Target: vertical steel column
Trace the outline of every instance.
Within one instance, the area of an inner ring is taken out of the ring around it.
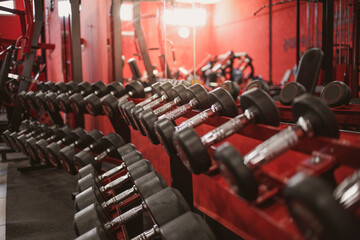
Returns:
[[[327,84],[333,81],[333,49],[334,27],[334,0],[326,0],[328,1],[323,1],[323,31],[322,48],[325,55],[323,68],[325,71],[325,84]]]
[[[111,25],[112,33],[112,42],[113,47],[112,51],[113,61],[113,67],[114,81],[124,82],[123,81],[123,72],[122,51],[122,33],[120,13],[121,6],[123,1],[121,0],[113,0],[112,3],[112,8],[111,12],[112,18],[112,27]]]
[[[81,43],[80,20],[80,0],[70,0],[71,6],[71,14],[70,19],[71,27],[70,25],[71,31],[71,43],[72,65],[73,81],[77,82],[78,83],[82,82],[82,64],[81,47]],[[76,126],[79,127],[84,127],[84,117],[83,115],[75,114],[75,118]]]
[[[352,67],[352,75],[351,86],[353,97],[355,98],[359,97],[358,93],[359,89],[359,53],[360,29],[360,3],[357,1],[355,1],[353,6],[354,10],[353,34],[353,46]]]
[[[74,81],[78,83],[82,82],[82,67],[81,50],[81,46],[80,25],[80,12],[79,7],[80,5],[79,0],[70,0],[71,6],[71,42],[73,74],[73,81]]]

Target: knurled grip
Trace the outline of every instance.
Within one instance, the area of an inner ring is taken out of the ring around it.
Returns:
[[[157,235],[159,231],[159,227],[156,225],[154,225],[154,227],[146,231],[131,239],[132,240],[148,240],[153,239],[153,237]]]
[[[152,96],[137,104],[136,106],[138,106],[142,107],[159,98],[159,95],[157,94],[156,94],[152,95]]]
[[[204,135],[201,139],[201,140],[204,145],[205,146],[209,146],[221,141],[232,135],[237,132],[251,121],[245,116],[247,115],[242,114],[235,117]]]
[[[298,134],[300,129],[301,133],[302,132],[301,128],[297,125],[293,126],[290,126],[284,130],[273,136],[267,140],[260,144],[253,150],[244,157],[244,162],[246,165],[250,164],[250,166],[256,166],[260,164],[263,164],[275,158],[286,151],[294,146],[299,142],[299,137],[303,134]]]
[[[109,208],[107,207],[112,206],[120,203],[124,200],[133,195],[136,193],[137,193],[136,187],[133,187],[120,193],[108,200],[109,201],[104,202],[101,204],[104,209]]]
[[[194,128],[200,125],[208,119],[213,116],[218,112],[221,110],[221,105],[217,103],[216,103],[211,106],[212,107],[203,111],[189,119],[183,122],[178,126],[176,127],[176,131],[185,127],[192,127]]]
[[[120,177],[113,181],[109,183],[104,186],[100,187],[100,191],[103,192],[104,192],[119,186],[129,179],[130,179],[130,174],[128,173],[125,175]]]
[[[174,100],[169,102],[158,108],[154,110],[154,114],[157,116],[159,116],[167,112],[172,108],[178,105],[181,101],[182,100],[178,97],[177,96]]]
[[[171,121],[175,120],[189,112],[193,109],[197,107],[198,106],[198,102],[195,100],[196,101],[191,100],[188,104],[185,104],[175,109],[174,110],[164,114],[158,118],[161,119],[165,118]]]
[[[126,168],[126,166],[123,162],[122,164],[107,171],[98,177],[99,180],[101,180],[105,178],[107,178],[121,171]]]
[[[166,101],[167,97],[168,96],[164,95],[162,97],[155,100],[144,106],[143,107],[144,110],[149,109],[150,109],[154,108],[158,106],[165,101]]]
[[[136,218],[134,217],[140,216],[145,209],[145,204],[141,204],[141,205],[135,207],[120,215],[112,220],[108,222],[104,225],[106,229],[113,229],[115,226],[124,224],[126,222],[130,220]]]

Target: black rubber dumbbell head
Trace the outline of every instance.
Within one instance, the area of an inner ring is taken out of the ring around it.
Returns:
[[[55,142],[52,143],[46,147],[47,152],[46,153],[48,159],[53,166],[60,169],[61,167],[62,169],[62,165],[59,159],[58,154],[62,147],[58,144]],[[69,144],[73,142],[74,141],[78,140],[87,136],[87,132],[82,128],[76,128],[67,136],[67,140],[63,143],[65,144]]]
[[[281,89],[279,96],[279,99],[282,104],[285,105],[290,105],[292,104],[294,99],[299,96],[307,92],[304,86],[297,82],[292,82],[287,84]]]
[[[308,239],[319,239],[323,240],[328,239],[360,239],[359,222],[333,198],[331,190],[326,183],[319,179],[307,176],[303,173],[298,173],[289,180],[284,192],[287,207],[297,226],[305,235]]]
[[[169,120],[164,118],[165,119],[161,119],[155,122],[154,126],[154,130],[157,136],[157,137],[169,155],[170,154],[177,152],[176,151],[173,145],[173,134],[175,130],[175,127],[173,123]]]
[[[211,160],[207,152],[207,150],[203,145],[200,138],[197,134],[194,129],[190,127],[185,128],[180,130],[173,136],[174,145],[177,151],[181,157],[180,157],[183,163],[188,170],[195,174],[199,174],[204,172],[208,170],[211,165]]]
[[[118,98],[124,95],[125,93],[125,89],[121,83],[117,81],[115,81],[107,85],[107,91],[112,93],[116,98]]]
[[[268,84],[263,80],[252,80],[254,81],[250,81],[247,85],[246,84],[245,91],[249,90],[253,88],[258,88],[263,90],[268,93],[270,92],[270,88]]]
[[[329,107],[320,99],[312,96],[308,94],[304,94],[294,100],[293,108],[292,110],[294,118],[297,119],[303,116],[311,122],[312,128],[316,136],[322,136],[332,138],[339,138],[339,129],[337,121],[335,115]]]
[[[168,240],[181,240],[185,239],[208,240],[216,240],[216,237],[207,224],[201,216],[192,212],[186,212],[186,213],[178,217],[164,225],[159,227],[160,233],[163,239]]]
[[[190,99],[191,99],[195,98],[197,101],[199,105],[198,109],[203,110],[204,110],[210,107],[210,105],[208,97],[208,92],[205,87],[204,87],[200,84],[194,84],[188,88],[188,94],[190,95]]]
[[[128,94],[128,92],[132,92],[133,94],[132,98],[145,98],[145,93],[144,88],[141,82],[137,81],[132,81],[125,85],[125,90]]]
[[[241,108],[244,113],[246,109],[256,110],[254,111],[258,113],[255,116],[255,120],[257,124],[263,124],[275,126],[279,126],[279,115],[278,110],[271,97],[265,92],[263,90],[254,88],[249,90],[242,94],[240,101]]]
[[[220,114],[223,116],[230,117],[234,117],[238,114],[238,110],[235,102],[230,93],[226,90],[222,88],[217,88],[209,93],[209,101],[211,105],[218,103],[221,105],[222,109],[220,110]]]
[[[343,82],[339,81],[333,81],[325,86],[322,90],[320,96],[323,101],[325,101],[325,103],[331,107],[338,107],[344,105],[348,105],[352,95],[351,89]]]
[[[243,198],[249,201],[255,201],[258,195],[258,184],[254,176],[252,171],[244,164],[244,160],[240,153],[232,146],[228,143],[224,143],[218,147],[215,152],[214,157],[225,179],[228,183],[233,191]]]
[[[223,88],[227,90],[232,96],[235,101],[239,95],[240,89],[239,85],[236,82],[232,81],[226,81],[220,86]]]

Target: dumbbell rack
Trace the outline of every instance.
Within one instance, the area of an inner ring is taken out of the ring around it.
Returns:
[[[313,175],[319,175],[336,166],[340,166],[334,173],[337,182],[341,181],[355,169],[360,167],[360,162],[356,161],[360,153],[360,134],[342,132],[339,140],[332,140],[324,138],[304,139],[298,146],[265,165],[261,169],[261,182],[267,182],[271,189],[266,189],[264,185],[261,186],[261,193],[256,203],[248,203],[236,195],[230,188],[220,174],[216,174],[216,167],[207,174],[192,175],[192,179],[185,179],[183,188],[191,188],[187,183],[192,181],[194,207],[212,218],[236,234],[246,239],[293,239],[304,239],[298,231],[287,210],[282,197],[282,189],[290,177],[303,170]],[[143,137],[139,132],[131,129],[131,140],[146,159],[150,160],[154,167],[170,185],[171,180],[176,181],[171,174],[177,169],[171,169],[169,157],[161,145],[152,145],[147,137]],[[262,142],[289,125],[282,124],[278,127],[272,127],[261,125],[249,125],[239,132],[225,140],[233,144],[244,155]],[[359,123],[360,113],[359,105],[349,109],[334,109],[340,124],[351,123]],[[214,117],[195,129],[201,136],[230,119],[225,117]],[[278,105],[282,119],[292,119],[291,108]],[[175,121],[178,123],[198,113],[194,111]],[[103,161],[120,164],[119,160],[108,158]],[[209,150],[211,155],[218,144]],[[134,103],[138,103],[142,99],[133,99]]]

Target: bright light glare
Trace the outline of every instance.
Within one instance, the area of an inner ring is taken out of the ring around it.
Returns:
[[[205,9],[201,8],[184,8],[180,9],[166,9],[164,15],[164,19],[166,24],[170,25],[181,26],[204,26],[206,23],[207,14]]]
[[[121,20],[125,21],[129,21],[133,19],[133,8],[132,4],[122,4],[121,7],[120,12],[120,16]]]
[[[59,17],[66,17],[70,15],[71,11],[71,6],[69,1],[67,0],[63,1],[58,1],[58,13]]]
[[[9,1],[0,2],[0,6],[12,9],[14,9],[14,2],[13,0],[9,0]],[[4,11],[0,11],[0,15],[12,15],[12,13]]]
[[[189,37],[190,33],[190,29],[187,27],[180,27],[178,31],[178,33],[180,37],[185,39]]]
[[[213,4],[218,3],[222,0],[176,0],[177,2],[186,3],[194,3],[209,4]]]

